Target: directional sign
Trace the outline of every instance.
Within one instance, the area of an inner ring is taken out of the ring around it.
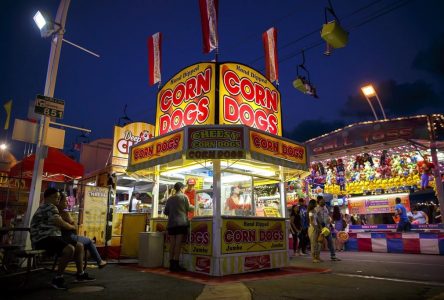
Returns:
[[[34,112],[38,114],[45,115],[51,117],[62,119],[64,114],[64,101],[59,99],[44,96],[40,95],[37,95],[35,102]]]

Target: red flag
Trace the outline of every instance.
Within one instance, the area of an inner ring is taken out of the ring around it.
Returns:
[[[278,81],[278,68],[277,45],[277,30],[273,27],[263,33],[262,37],[265,53],[266,75],[267,78],[272,82]]]
[[[160,32],[158,32],[151,36],[148,40],[148,45],[149,67],[149,82],[151,86],[161,81],[161,44],[162,36]]]
[[[217,30],[218,8],[218,0],[199,0],[200,13],[201,17],[202,32],[203,38],[203,49],[204,53],[208,53],[217,48],[218,48],[218,35]]]

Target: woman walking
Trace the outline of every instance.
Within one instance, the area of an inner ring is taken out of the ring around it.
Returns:
[[[318,241],[318,239],[320,232],[320,227],[318,224],[317,219],[317,215],[315,209],[317,205],[317,204],[316,200],[312,199],[309,202],[308,206],[309,224],[308,232],[310,240],[311,252],[312,259],[313,263],[317,263],[321,262],[320,255],[320,245]]]

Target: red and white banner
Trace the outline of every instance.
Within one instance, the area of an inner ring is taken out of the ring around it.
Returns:
[[[267,78],[272,82],[278,81],[278,68],[277,45],[277,30],[273,27],[263,33],[262,37],[265,53],[266,75]]]
[[[157,32],[148,39],[148,45],[149,67],[149,82],[151,86],[161,81],[161,46],[162,36],[160,32]]]
[[[218,16],[218,0],[199,0],[199,5],[200,9],[202,30],[203,38],[203,47],[204,53],[208,53],[217,48],[218,46],[217,22]]]

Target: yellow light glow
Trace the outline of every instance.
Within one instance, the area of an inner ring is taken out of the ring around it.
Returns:
[[[376,95],[376,92],[373,86],[372,85],[368,85],[361,88],[361,89],[363,93],[366,97],[372,97]]]
[[[1,143],[3,144],[0,144],[0,150],[6,150],[7,149],[7,145],[5,143]]]

